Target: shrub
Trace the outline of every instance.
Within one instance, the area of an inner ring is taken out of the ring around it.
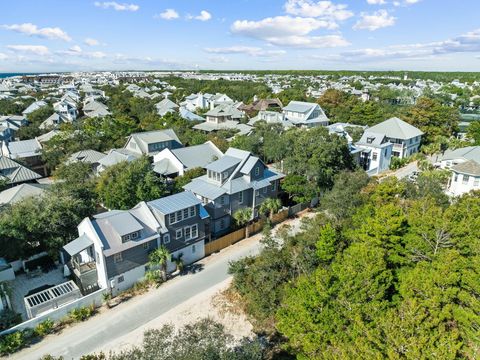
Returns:
[[[396,170],[406,165],[411,159],[407,158],[403,158],[393,157],[391,158],[390,169],[392,170]]]
[[[84,321],[93,315],[95,311],[95,309],[93,305],[90,306],[77,308],[69,312],[69,317],[73,322],[77,322]]]
[[[0,331],[2,331],[14,326],[20,323],[21,321],[21,315],[17,313],[10,309],[4,309],[4,310],[0,312]]]
[[[25,339],[24,333],[20,331],[18,331],[4,336],[0,341],[0,354],[3,355],[11,354],[17,351],[22,348],[25,344],[26,340]]]
[[[49,334],[53,331],[54,327],[54,322],[50,319],[46,319],[46,320],[40,323],[35,327],[34,332],[36,335],[41,337],[45,336]]]

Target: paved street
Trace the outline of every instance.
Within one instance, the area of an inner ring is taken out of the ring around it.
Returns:
[[[62,356],[66,359],[78,358],[82,355],[97,351],[104,345],[120,337],[124,336],[173,308],[192,297],[225,280],[229,277],[227,273],[229,262],[250,255],[257,254],[261,246],[259,242],[261,235],[257,234],[205,259],[199,263],[205,267],[201,271],[172,279],[162,286],[143,295],[138,296],[110,310],[103,312],[84,322],[65,330],[60,334],[48,337],[39,343],[12,356],[11,359],[38,359],[47,354],[58,356]],[[292,227],[292,232],[299,232],[300,218],[287,221]]]

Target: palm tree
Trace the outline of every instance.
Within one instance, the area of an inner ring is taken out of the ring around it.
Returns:
[[[152,266],[156,266],[160,267],[161,274],[163,282],[167,280],[167,267],[168,261],[172,260],[171,259],[171,255],[169,251],[166,246],[162,245],[160,247],[155,250],[149,255],[150,263]]]
[[[237,210],[233,215],[233,217],[237,225],[240,227],[244,226],[248,224],[252,218],[252,209],[250,208],[244,208]],[[249,237],[249,233],[248,226],[246,226],[246,235],[247,239]]]
[[[261,205],[259,210],[261,214],[265,215],[265,217],[268,213],[271,221],[273,219],[273,215],[278,212],[281,208],[282,207],[281,202],[279,199],[275,198],[267,198]]]
[[[176,264],[176,268],[179,272],[180,274],[183,271],[184,267],[184,263],[182,257],[183,257],[183,253],[181,253],[176,257],[172,257],[172,261]]]

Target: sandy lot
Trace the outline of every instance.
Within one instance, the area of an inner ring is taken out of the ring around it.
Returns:
[[[193,323],[203,318],[210,318],[224,325],[227,333],[233,335],[236,340],[253,335],[252,326],[244,314],[237,310],[231,308],[231,305],[225,297],[223,293],[229,286],[231,282],[231,277],[221,283],[199,294],[162,315],[152,320],[148,323],[125,336],[114,340],[95,352],[101,352],[108,353],[111,351],[118,352],[135,345],[140,345],[143,339],[143,332],[149,329],[157,329],[166,324],[173,324],[178,328],[190,323]]]

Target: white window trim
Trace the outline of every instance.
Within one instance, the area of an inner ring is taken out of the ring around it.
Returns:
[[[176,239],[180,239],[183,235],[183,229],[177,229],[175,233],[175,235]],[[180,232],[180,237],[179,235]]]
[[[238,199],[239,204],[243,204],[244,200],[244,193],[245,192],[241,191],[239,193],[239,201]]]
[[[122,251],[118,253],[114,254],[114,263],[119,263],[123,261]]]
[[[193,224],[195,225],[188,226],[184,228],[185,240],[185,241],[189,241],[197,238],[198,236],[198,226],[197,224]],[[187,238],[187,229],[189,230],[189,234],[190,234]],[[195,232],[195,236],[194,235]],[[195,228],[195,231],[194,230]]]
[[[164,235],[163,238],[163,243],[166,244],[170,243],[170,233],[169,235],[168,233]]]

